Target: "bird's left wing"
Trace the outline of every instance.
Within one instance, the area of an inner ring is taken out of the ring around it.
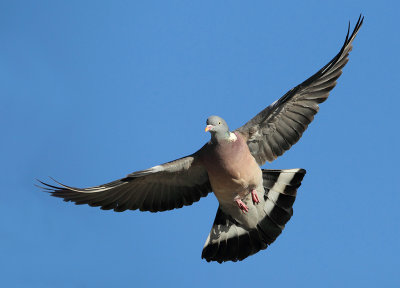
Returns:
[[[202,166],[196,153],[195,154],[144,170],[131,173],[124,178],[102,185],[86,188],[77,188],[68,186],[57,182],[60,186],[52,185],[39,181],[47,187],[42,187],[52,194],[52,196],[63,198],[66,201],[71,201],[77,204],[87,204],[91,206],[99,206],[105,210],[113,209],[118,212],[129,210],[136,210],[156,212],[170,210],[189,205],[200,200],[201,197],[206,197],[211,190],[211,187],[206,169]]]
[[[289,149],[294,144],[298,141],[309,124],[313,119],[319,108],[318,104],[325,101],[336,84],[336,81],[342,73],[342,69],[348,61],[348,55],[352,48],[352,43],[363,22],[361,15],[350,37],[348,32],[345,41],[340,51],[329,63],[308,79],[299,85],[289,91],[282,97],[266,108],[244,125],[236,130],[242,134],[247,140],[250,151],[260,166],[267,161],[272,161]]]

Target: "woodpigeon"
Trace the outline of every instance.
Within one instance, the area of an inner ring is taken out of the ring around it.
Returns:
[[[271,162],[286,151],[299,140],[319,109],[318,104],[324,102],[335,85],[348,59],[348,55],[352,48],[352,43],[363,22],[361,14],[351,36],[349,27],[345,41],[339,53],[325,66],[304,82],[290,90],[282,97],[263,110],[241,127],[231,132],[225,120],[217,116],[208,117],[205,131],[211,132],[211,140],[195,153],[179,159],[141,171],[134,172],[121,179],[102,185],[86,188],[76,188],[56,182],[61,186],[50,185],[40,181],[52,195],[77,204],[86,204],[116,211],[135,210],[156,212],[170,210],[190,205],[213,191],[219,202],[219,207],[212,227],[202,252],[202,257],[208,261],[239,261],[266,248],[277,238],[292,215],[296,192],[306,172],[304,169],[271,170],[259,168],[267,161]]]

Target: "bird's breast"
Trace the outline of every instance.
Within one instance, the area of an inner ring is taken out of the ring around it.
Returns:
[[[208,172],[211,185],[214,193],[220,202],[231,201],[238,196],[243,197],[262,182],[262,173],[260,168],[251,154],[246,142],[239,136],[237,141],[231,142],[220,143],[208,151],[207,154],[204,158],[204,163]]]

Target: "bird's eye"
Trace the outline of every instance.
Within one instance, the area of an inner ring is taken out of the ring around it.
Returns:
[[[220,125],[221,123],[219,120],[218,124]]]

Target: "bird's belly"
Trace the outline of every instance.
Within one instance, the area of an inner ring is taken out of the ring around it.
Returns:
[[[256,189],[261,183],[262,186],[262,174],[261,170],[254,160],[254,165],[247,166],[246,169],[243,169],[241,163],[237,163],[237,165],[232,165],[235,166],[219,170],[225,171],[223,173],[219,173],[215,178],[211,175],[210,182],[214,193],[220,202],[228,202],[232,203],[235,199],[239,198],[242,199],[248,195],[252,189]]]

